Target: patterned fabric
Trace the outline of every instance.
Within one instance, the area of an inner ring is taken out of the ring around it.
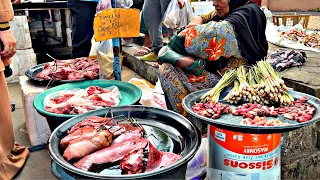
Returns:
[[[189,80],[189,76],[190,74],[184,71],[179,68],[177,68],[170,64],[164,63],[166,64],[161,65],[160,72],[160,79],[162,87],[168,100],[171,107],[175,112],[180,113],[184,116],[188,115],[187,114],[187,113],[182,106],[182,101],[186,95],[187,96],[190,93],[204,89],[211,88],[218,82],[220,77],[212,73],[205,71],[203,73],[204,78],[205,78],[203,82],[198,82],[190,83]]]
[[[200,121],[187,113],[184,109],[182,105],[182,100],[190,93],[204,89],[213,88],[220,79],[220,76],[206,71],[204,71],[201,77],[196,77],[202,79],[201,81],[190,82],[190,76],[193,75],[184,71],[179,68],[177,68],[170,64],[164,63],[160,69],[160,81],[166,97],[167,104],[167,108],[181,114],[186,117],[196,125],[200,129],[201,133],[206,133],[206,124]],[[221,70],[222,75],[229,70],[246,64],[246,61],[241,58],[230,58],[226,67]]]
[[[234,30],[232,26],[229,22],[225,21],[216,22],[212,21],[206,24],[196,26],[192,28],[189,28],[186,34],[185,43],[186,51],[192,56],[204,59],[211,61],[217,61],[220,57],[224,57],[228,58],[233,56],[240,59],[241,55],[239,49],[238,44]]]

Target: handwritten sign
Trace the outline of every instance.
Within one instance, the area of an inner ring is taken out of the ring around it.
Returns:
[[[115,9],[110,9],[101,11],[97,13],[94,19],[94,34],[96,41],[100,41],[107,40],[115,38],[121,38],[138,37],[140,33],[140,14],[139,10],[133,9],[127,9],[113,8]]]

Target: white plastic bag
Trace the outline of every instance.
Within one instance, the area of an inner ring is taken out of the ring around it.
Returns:
[[[262,6],[261,9],[264,13],[266,17],[268,22],[272,22],[272,18],[273,16],[271,11],[269,10],[268,9],[266,6]]]
[[[195,155],[189,162],[187,166],[186,177],[187,180],[195,179],[199,179],[207,170],[207,158],[208,142],[208,138],[202,138],[201,144],[198,150]]]
[[[139,87],[142,91],[142,96],[139,103],[145,106],[153,106],[153,101],[154,97],[153,93],[153,89],[143,80],[135,78],[133,78],[128,81],[128,82],[133,84]]]
[[[166,27],[172,29],[179,29],[184,27],[187,26],[193,17],[194,16],[193,13],[191,5],[189,1],[190,0],[171,0],[170,4],[169,4],[167,9],[164,15],[163,20],[164,18],[163,22]],[[183,7],[181,7],[181,4],[183,4]],[[179,4],[180,2],[180,6]]]
[[[133,4],[133,0],[121,0],[121,8],[130,8]]]
[[[113,53],[112,40],[107,40],[102,42],[101,42],[98,48],[97,53],[97,60],[99,64],[100,68],[101,71],[103,75],[102,77],[106,79],[110,79],[113,73],[113,67],[114,57]]]

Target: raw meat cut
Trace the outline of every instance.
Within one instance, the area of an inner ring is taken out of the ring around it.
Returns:
[[[74,166],[78,168],[83,170],[88,171],[90,167],[94,164],[101,164],[110,163],[118,161],[122,159],[128,154],[136,150],[141,149],[146,147],[148,143],[148,140],[141,138],[137,138],[139,139],[134,139],[118,144],[113,144],[109,147],[98,151],[89,155],[86,156],[74,164]]]
[[[78,59],[70,60],[56,60],[56,65],[54,65],[54,62],[50,62],[45,64],[41,72],[39,72],[36,76],[36,78],[47,80],[51,80],[52,78],[55,80],[77,80],[85,78],[86,79],[94,79],[96,75],[97,76],[98,76],[100,72],[100,68],[98,62],[88,58],[76,58]]]
[[[68,146],[64,152],[63,156],[68,162],[72,159],[78,159],[83,157],[91,153],[96,151],[110,146],[112,142],[112,134],[107,130],[102,130],[98,132],[93,136],[88,138],[82,139],[77,139],[70,142]]]
[[[239,123],[241,124],[251,126],[285,126],[290,124],[287,123],[282,123],[278,118],[276,119],[268,120],[264,117],[255,116],[254,119],[249,118],[245,118]]]
[[[163,167],[166,167],[171,165],[177,161],[181,158],[181,155],[176,154],[168,152],[164,152],[158,151],[150,142],[149,144],[149,151],[148,160],[147,164],[146,171],[147,172],[159,169]]]
[[[96,129],[100,127],[101,127],[102,124],[107,123],[106,125],[110,125],[110,126],[114,124],[114,123],[113,119],[100,117],[98,116],[91,116],[86,119],[78,123],[71,128],[68,132],[68,134],[70,134],[74,132],[78,129],[85,126],[90,126],[95,128]]]
[[[74,89],[57,91],[47,95],[44,100],[44,104],[46,111],[58,114],[82,114],[87,112],[105,107],[117,106],[120,102],[121,96],[120,92],[117,86],[112,86],[107,88],[103,88],[96,86],[90,86],[86,89]]]
[[[141,173],[143,170],[143,163],[142,159],[143,155],[143,149],[139,149],[139,150],[133,152],[129,154],[124,158],[121,160],[120,164],[120,168],[127,174],[134,174]]]
[[[81,127],[73,132],[74,133],[71,133],[65,137],[60,141],[60,145],[62,148],[66,148],[69,144],[72,141],[78,139],[76,140],[88,138],[94,136],[96,134],[95,129],[94,127],[90,126],[83,126],[85,127]]]
[[[125,127],[121,125],[117,125],[111,126],[112,123],[113,125],[113,120],[110,120],[110,118],[103,118],[95,116],[92,116],[88,118],[72,127],[72,129],[68,132],[69,134],[60,141],[60,145],[62,148],[66,148],[72,140],[81,140],[90,138],[96,135],[96,130],[102,126],[105,122],[109,122],[104,127],[110,131],[112,133],[113,137],[117,137],[113,143],[120,143],[130,139],[142,137],[141,133],[142,131],[140,127],[132,128],[131,130],[133,131],[127,131]],[[91,120],[95,120],[99,121],[97,123],[90,121]]]
[[[120,135],[119,137],[115,138],[112,144],[114,146],[118,144],[120,144],[126,141],[131,141],[129,140],[135,139],[142,138],[141,132],[137,131],[133,131],[131,132],[125,132],[125,133]]]
[[[91,116],[81,122],[77,123],[68,131],[68,135],[60,141],[60,147],[64,150],[63,157],[70,163],[81,170],[100,173],[109,168],[120,170],[122,174],[136,174],[156,170],[171,165],[181,158],[181,156],[173,153],[158,151],[148,140],[144,138],[144,130],[140,124],[134,125],[130,123],[134,120],[127,119],[127,123],[115,124],[112,118],[104,118],[96,116]],[[149,148],[146,147],[149,143]]]

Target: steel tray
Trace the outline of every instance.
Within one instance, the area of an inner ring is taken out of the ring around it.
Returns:
[[[310,121],[301,123],[283,118],[281,115],[277,115],[281,122],[288,123],[290,124],[286,126],[255,126],[241,125],[242,116],[235,116],[231,114],[226,114],[221,116],[221,118],[215,120],[210,118],[204,117],[193,112],[192,107],[195,103],[200,102],[201,97],[211,89],[207,89],[196,92],[192,93],[185,97],[183,101],[183,106],[186,111],[193,116],[211,125],[229,130],[246,133],[265,134],[280,133],[287,132],[309,125],[316,122],[320,120],[320,116],[319,112],[320,106],[320,100],[313,96],[303,93],[289,90],[289,94],[290,94],[296,99],[300,98],[300,97],[304,96],[308,97],[308,103],[313,104],[316,109],[316,111],[313,117]],[[221,101],[228,94],[228,90],[221,92],[220,99]],[[233,111],[237,106],[228,104]],[[266,119],[273,119],[276,117],[269,117]]]
[[[26,71],[25,75],[32,81],[35,83],[40,84],[48,84],[50,80],[46,80],[38,78],[36,78],[37,74],[41,72],[43,68],[46,63],[44,63],[35,66]],[[81,78],[83,79],[73,80],[59,80],[53,82],[57,85],[60,84],[61,84],[77,82],[89,80],[90,79]],[[98,75],[93,79],[99,79],[99,75]]]

